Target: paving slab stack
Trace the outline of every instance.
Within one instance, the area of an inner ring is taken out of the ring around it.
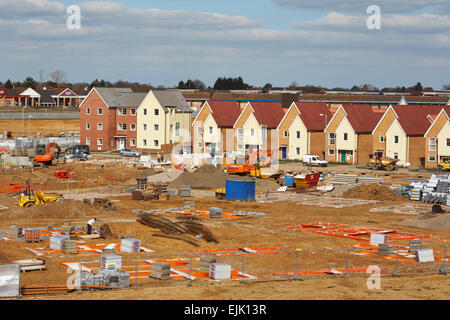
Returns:
[[[65,239],[63,242],[63,252],[66,253],[77,253],[76,242],[77,241],[73,240]]]
[[[106,270],[113,270],[111,271],[117,270],[122,268],[122,257],[116,254],[112,253],[103,253],[102,251],[101,262],[101,269]]]
[[[220,208],[215,207],[211,207],[210,210],[210,218],[214,219],[221,218],[222,216],[222,209]]]
[[[21,238],[22,236],[22,227],[21,227],[17,225],[13,225],[9,227],[8,232],[8,237],[17,238]]]
[[[122,287],[130,287],[130,272],[124,272],[104,270],[99,270],[98,273],[93,274],[89,273],[81,273],[81,285],[86,286],[101,286]]]
[[[357,181],[358,184],[380,184],[382,181],[382,179],[377,177],[372,176],[368,176],[362,175],[363,176],[358,176]]]
[[[393,254],[393,245],[389,244],[385,244],[382,243],[378,244],[378,250],[377,254],[380,256],[392,256]]]
[[[170,264],[161,262],[154,262],[156,263],[152,263],[152,269],[150,277],[162,280],[169,280],[170,278]]]
[[[450,177],[447,175],[442,175],[432,174],[431,178],[426,182],[414,182],[409,185],[411,189],[408,193],[410,200],[421,201],[428,203],[437,203],[449,205],[450,203]]]
[[[185,212],[194,212],[195,210],[195,202],[193,201],[184,201],[183,204],[183,208]]]
[[[56,250],[63,250],[64,248],[64,241],[69,239],[70,237],[66,235],[57,235],[50,237],[50,248]]]
[[[231,277],[231,266],[227,264],[219,263],[212,263],[210,266],[209,273],[209,277],[216,280],[230,279]]]
[[[338,184],[344,184],[355,185],[357,181],[358,177],[357,175],[345,174],[335,174],[331,182],[333,185]]]
[[[409,253],[414,254],[415,254],[417,249],[421,249],[422,247],[422,240],[420,239],[411,239],[409,243]]]
[[[205,255],[200,258],[200,272],[208,272],[209,274],[210,266],[212,263],[216,263],[216,258],[213,256],[209,255]]]
[[[132,238],[128,238],[124,239],[121,239],[120,251],[122,252],[131,253],[136,253],[140,252],[141,242],[140,240]]]
[[[185,197],[190,197],[191,195],[191,189],[190,185],[182,185],[181,188],[178,193],[178,196]]]

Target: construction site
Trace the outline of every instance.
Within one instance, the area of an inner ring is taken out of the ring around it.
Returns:
[[[113,154],[94,154],[87,157],[61,157],[53,144],[41,155],[28,156],[31,166],[10,160],[15,156],[3,153],[0,180],[0,276],[0,292],[5,299],[187,299],[393,299],[447,299],[450,291],[447,275],[447,264],[450,221],[446,197],[450,183],[448,176],[400,170],[393,172],[358,169],[347,166],[332,166],[315,169],[296,163],[281,163],[275,173],[267,174],[259,166],[249,167],[246,173],[232,173],[237,167],[219,168],[209,165],[189,168],[173,164],[159,164],[143,165],[138,158],[123,158]],[[367,281],[376,274],[382,280],[379,288],[370,288]]]

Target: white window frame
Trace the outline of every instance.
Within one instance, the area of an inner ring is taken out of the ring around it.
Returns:
[[[436,138],[432,137],[430,138],[429,139],[429,151],[436,151]]]
[[[143,131],[146,131],[147,129],[147,124],[143,124]]]
[[[97,115],[103,115],[103,108],[97,108]]]
[[[143,139],[143,146],[147,146],[147,139]]]
[[[430,154],[429,156],[428,154],[428,162],[436,162],[436,156],[434,154]],[[434,159],[431,159],[432,156]]]
[[[202,126],[198,126],[197,129],[197,139],[201,141],[202,141],[203,137],[203,128]]]
[[[97,123],[97,129],[98,131],[102,131],[103,129],[103,123]]]
[[[98,146],[102,146],[103,144],[103,138],[97,138],[97,144]]]
[[[197,142],[197,147],[198,149],[202,149],[203,147],[203,143],[200,141]]]
[[[134,146],[132,147],[136,146],[136,139],[132,138],[134,139],[130,139],[130,146]]]
[[[393,157],[394,159],[398,159],[398,153],[393,153]]]
[[[126,123],[118,123],[118,131],[126,131],[127,125]]]
[[[86,122],[86,130],[91,130],[90,122]]]
[[[296,147],[296,155],[300,155],[301,151],[299,147]]]
[[[283,137],[286,138],[288,137],[288,132],[286,129],[283,133]]]
[[[301,138],[301,131],[296,131],[296,138],[299,139]]]
[[[159,140],[154,140],[154,145],[155,147],[159,147]]]
[[[135,123],[131,123],[130,126],[130,131],[136,131],[136,124]]]
[[[243,141],[244,137],[244,129],[242,128],[238,128],[237,133],[238,131],[238,135],[237,139],[238,138],[237,140],[239,141]],[[241,148],[240,150],[242,150]]]
[[[86,145],[90,145],[90,137],[86,137],[85,141]]]
[[[159,115],[159,109],[154,109],[154,115],[157,116]]]
[[[398,144],[399,142],[399,136],[393,136],[393,142],[394,144]],[[396,141],[397,139],[397,143]]]
[[[86,107],[86,115],[90,115],[90,107]]]
[[[240,150],[244,150],[243,144],[237,144],[237,150],[242,151]]]
[[[118,115],[127,115],[127,109],[125,108],[118,108]]]
[[[154,131],[159,131],[159,125],[158,124],[154,124]]]
[[[343,133],[343,139],[344,141],[348,141],[348,133]]]
[[[254,136],[254,128],[251,128],[250,131],[250,135],[253,136]]]
[[[335,154],[335,149],[331,148],[333,149],[328,149],[328,155],[330,156],[334,156]]]
[[[144,116],[147,115],[147,110],[145,107],[143,110],[143,114]]]
[[[130,115],[131,115],[135,116],[136,114],[136,108],[131,108],[130,111]]]
[[[208,126],[208,131],[211,136],[213,133],[213,129],[214,129],[211,125],[209,128]]]
[[[334,140],[336,139],[335,132],[329,132],[328,135],[328,144],[331,145],[335,145],[336,141]]]
[[[261,128],[261,136],[263,141],[265,141],[267,138],[267,125],[262,125]]]
[[[379,136],[379,141],[380,143],[384,143],[385,141],[384,135],[382,134],[380,135]]]

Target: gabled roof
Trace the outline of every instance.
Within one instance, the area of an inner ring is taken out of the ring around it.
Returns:
[[[449,115],[450,107],[446,106],[432,105],[423,105],[419,106],[411,105],[406,105],[404,106],[392,106],[398,118],[398,120],[404,131],[406,135],[424,135],[428,130],[431,124],[429,115],[432,117],[438,115],[443,108]]]
[[[325,121],[329,122],[332,118],[333,114],[332,114],[327,106],[325,102],[295,102],[295,104],[300,113],[300,117],[302,121],[306,127],[308,131],[322,131],[325,129],[326,125]],[[319,116],[322,114],[324,116]]]
[[[280,122],[283,118],[285,114],[280,103],[281,102],[248,102],[254,112],[254,116],[260,125],[266,125],[268,129],[276,129]]]
[[[40,99],[41,105],[42,103],[49,104],[54,104],[56,103],[52,96],[51,92],[49,90],[37,89],[36,91],[40,94],[41,98]]]
[[[123,102],[124,96],[128,94],[133,93],[131,89],[132,88],[112,88],[94,87],[93,90],[95,90],[100,96],[109,108],[110,107],[124,107],[125,105]]]
[[[179,90],[152,90],[152,92],[165,112],[168,112],[169,108],[175,108],[176,112],[192,113],[193,111],[188,105],[186,101],[183,96]]]
[[[207,103],[211,110],[211,114],[215,121],[218,127],[233,127],[234,124],[239,116],[241,112],[240,108],[236,101],[208,101]]]
[[[346,114],[346,116],[352,127],[355,133],[371,133],[383,115],[381,112],[374,112],[371,106],[366,104],[343,104],[342,107]]]

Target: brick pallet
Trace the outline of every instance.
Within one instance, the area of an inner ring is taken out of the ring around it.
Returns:
[[[200,272],[208,272],[209,274],[210,266],[212,263],[216,263],[216,258],[213,256],[205,255],[200,258]]]
[[[150,277],[153,278],[161,280],[169,280],[170,278],[170,264],[161,262],[156,262],[152,264],[152,269]]]

